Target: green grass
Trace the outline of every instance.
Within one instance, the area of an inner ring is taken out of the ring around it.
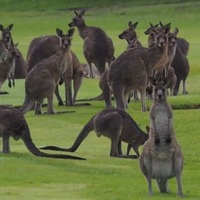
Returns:
[[[168,199],[178,199],[175,178],[169,181],[170,194],[160,194],[157,189],[155,181],[153,185],[154,195],[151,199],[147,194],[147,184],[139,169],[138,160],[115,159],[109,157],[110,141],[105,137],[97,138],[93,131],[73,155],[85,157],[87,161],[62,160],[39,158],[29,153],[22,142],[11,139],[11,155],[0,155],[0,199],[11,200],[35,199],[52,200],[70,199],[77,200],[106,200],[136,199],[140,200],[149,199],[161,200]],[[172,28],[178,27],[180,31],[179,36],[187,39],[190,43],[189,61],[191,70],[187,82],[188,95],[179,95],[175,97],[169,97],[169,102],[173,105],[179,107],[190,104],[200,104],[200,92],[199,88],[200,82],[199,51],[199,36],[200,18],[199,11],[200,3],[196,1],[179,3],[181,1],[141,1],[118,3],[111,7],[113,1],[77,1],[47,1],[24,1],[0,0],[1,5],[0,12],[1,23],[6,26],[14,22],[13,35],[14,41],[19,42],[19,47],[25,56],[30,42],[33,37],[49,34],[54,34],[57,27],[67,30],[67,25],[73,16],[72,11],[68,8],[87,7],[88,11],[85,18],[88,25],[98,26],[103,28],[113,40],[117,57],[126,47],[126,42],[118,39],[118,34],[127,27],[128,20],[139,21],[137,32],[142,43],[146,46],[147,38],[144,34],[145,29],[149,26],[149,22],[156,23],[161,20],[165,23],[172,22]],[[84,107],[58,107],[55,99],[55,111],[75,109],[76,113],[68,114],[35,116],[32,110],[25,115],[33,140],[38,147],[49,145],[56,145],[68,148],[73,142],[85,123],[96,113],[104,108],[104,101],[98,101],[90,102],[92,106]],[[182,179],[183,191],[186,199],[196,200],[200,199],[200,192],[199,157],[200,153],[199,142],[200,138],[199,127],[200,111],[196,110],[174,110],[174,123],[177,139],[181,146],[184,156],[184,166]],[[6,104],[21,105],[24,99],[24,80],[16,80],[16,87],[9,89],[6,82],[1,89],[11,94],[0,96],[0,104]],[[140,112],[140,102],[131,102],[127,111],[144,131],[149,122],[149,114]],[[98,80],[85,79],[78,95],[78,99],[99,95]],[[82,48],[83,42],[76,31],[73,41],[72,48],[77,54],[81,62],[85,64]],[[61,90],[62,96],[64,96],[64,88],[62,85]],[[147,103],[149,107],[151,103],[148,99]],[[122,145],[125,152],[126,145]]]

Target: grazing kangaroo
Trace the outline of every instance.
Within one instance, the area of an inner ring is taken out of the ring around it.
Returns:
[[[0,90],[2,85],[5,81],[7,78],[9,81],[9,82],[8,86],[10,87],[15,86],[14,77],[15,61],[16,58],[20,57],[20,54],[19,56],[16,49],[17,45],[18,44],[14,45],[10,44],[12,45],[8,48],[6,57],[5,58],[2,63],[1,61],[0,64]]]
[[[28,72],[39,62],[55,54],[58,50],[60,45],[60,41],[58,37],[56,36],[44,36],[42,37],[34,38],[31,42],[29,46],[27,57]],[[72,61],[72,67],[70,64],[62,76],[62,79],[65,84],[65,99],[66,105],[72,105],[75,103],[76,97],[81,85],[84,73],[79,61],[77,57],[73,51],[71,49]],[[62,98],[61,98],[59,93],[58,86],[56,86],[55,94],[58,100],[58,105],[64,105]],[[72,79],[73,81],[73,86],[74,90],[73,91],[73,96],[72,93]]]
[[[72,64],[72,57],[70,49],[71,45],[71,40],[75,29],[70,29],[65,35],[62,30],[56,28],[57,35],[60,39],[60,47],[57,53],[43,60],[35,65],[30,71],[27,75],[25,82],[25,89],[26,95],[24,103],[20,110],[24,114],[30,110],[35,102],[38,102],[35,110],[35,114],[41,114],[41,106],[45,97],[48,101],[48,107],[47,114],[54,114],[53,105],[53,97],[55,90],[56,86],[65,70],[68,66]]]
[[[25,59],[24,59],[22,54],[18,48],[16,49],[18,56],[19,54],[19,58],[15,60],[15,64],[14,77],[16,79],[22,79],[26,77],[27,71],[27,67]],[[13,27],[13,24],[11,24],[6,28],[4,28],[4,26],[0,24],[0,31],[2,31],[2,40],[4,43],[6,47],[7,48],[8,48],[12,45],[14,45],[13,39],[12,38],[11,31]]]
[[[126,51],[119,56],[111,65],[108,71],[108,84],[113,92],[115,98],[116,104],[116,108],[121,110],[125,110],[127,103],[127,96],[130,91],[137,89],[141,95],[142,111],[146,111],[146,103],[145,101],[146,89],[148,81],[148,77],[152,76],[153,70],[160,70],[166,64],[168,60],[167,56],[168,50],[168,40],[167,36],[168,34],[167,30],[163,31],[152,30],[152,34],[153,34],[156,40],[156,44],[150,48],[139,47],[137,48],[132,48]],[[166,28],[169,30],[169,27]]]
[[[91,68],[92,63],[96,66],[98,70],[100,75],[105,71],[105,65],[107,62],[109,66],[114,57],[114,48],[112,40],[106,34],[103,30],[97,27],[87,26],[84,21],[83,17],[85,14],[85,10],[81,10],[79,14],[77,10],[74,10],[75,17],[71,20],[73,21],[68,24],[70,28],[71,27],[77,27],[80,37],[84,40],[83,51],[85,57],[90,68],[90,77],[94,77],[92,70],[92,66]]]
[[[159,189],[161,193],[168,193],[168,187],[167,185],[168,179],[175,177],[177,181],[178,193],[179,196],[182,197],[181,175],[183,167],[183,156],[180,148],[176,140],[173,125],[173,115],[171,107],[167,101],[167,90],[166,86],[168,81],[167,77],[163,80],[158,80],[155,78],[151,78],[150,81],[153,86],[153,103],[150,110],[150,127],[149,138],[145,144],[141,155],[139,160],[140,166],[142,172],[146,178],[148,185],[148,191],[149,195],[153,195],[152,184],[152,179],[156,179]]]
[[[125,39],[127,41],[128,45],[127,49],[131,48],[131,44],[130,46],[131,41],[136,40],[134,39],[138,38],[137,34],[135,30],[136,26],[137,28],[138,22],[137,22],[133,24],[130,20],[128,23],[128,29],[126,29],[121,33],[120,33],[118,37],[120,38],[118,39]],[[138,40],[134,41],[136,42],[137,46],[142,46],[142,45]],[[134,46],[135,48],[135,45]]]
[[[49,146],[41,148],[42,149],[46,149],[60,151],[67,151],[72,152],[76,151],[82,142],[87,136],[90,132],[94,130],[99,138],[102,135],[111,139],[111,143],[110,156],[114,157],[131,158],[138,158],[139,156],[138,146],[143,145],[148,138],[148,134],[144,133],[138,126],[134,120],[132,119],[130,115],[123,111],[118,110],[113,108],[110,109],[105,109],[101,111],[92,117],[83,128],[82,130],[76,139],[73,145],[69,148],[61,148],[54,146]],[[128,143],[134,150],[136,152],[136,156],[128,156],[122,155],[121,145],[121,141]]]
[[[31,137],[29,128],[27,123],[24,117],[21,112],[17,109],[12,107],[4,106],[0,106],[0,137],[2,137],[3,143],[3,148],[2,153],[5,154],[9,154],[10,152],[9,138],[12,137],[16,140],[22,139],[28,150],[33,154],[40,157],[58,158],[69,159],[78,159],[83,160],[84,158],[73,156],[67,155],[63,155],[49,154],[41,152],[35,145],[33,142]]]

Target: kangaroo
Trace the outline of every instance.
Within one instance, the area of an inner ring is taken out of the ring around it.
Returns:
[[[186,39],[182,38],[177,38],[177,41],[176,42],[178,47],[185,56],[187,56],[189,51],[189,43]],[[160,21],[159,23],[162,28],[164,26],[162,22]]]
[[[27,123],[24,117],[21,112],[17,109],[13,107],[5,106],[0,106],[0,135],[2,138],[3,142],[3,146],[2,153],[5,154],[9,154],[10,152],[9,138],[12,137],[16,140],[22,139],[25,145],[30,152],[36,156],[43,157],[53,158],[74,159],[84,160],[84,158],[68,155],[63,155],[49,154],[41,152],[35,145],[32,140],[29,128]]]
[[[20,54],[19,56],[16,50],[17,44],[15,45],[11,45],[7,51],[7,53],[6,57],[3,61],[3,62],[0,63],[0,90],[1,88],[1,87],[7,78],[9,81],[9,82],[8,86],[10,87],[15,86],[14,77],[15,61],[16,58],[20,57]]]
[[[4,43],[0,40],[0,63],[2,63],[5,59],[7,55],[8,52],[6,48],[5,47]]]
[[[29,46],[27,57],[28,72],[39,62],[53,55],[58,51],[60,42],[58,37],[56,36],[41,36],[43,37],[34,38],[31,42]],[[79,61],[77,57],[73,51],[71,49],[72,61],[72,69],[71,66],[68,66],[62,77],[63,81],[65,85],[65,99],[66,105],[71,106],[75,103],[76,97],[81,85],[84,73]],[[57,85],[55,92],[58,101],[58,105],[64,105],[62,98],[60,96],[58,87]],[[73,86],[74,90],[73,91],[73,96],[72,93],[72,79],[73,81]]]
[[[114,57],[114,48],[112,40],[106,34],[103,30],[97,27],[87,26],[84,21],[83,17],[85,14],[86,10],[81,10],[79,14],[77,10],[74,10],[75,17],[72,20],[68,25],[70,26],[68,27],[77,27],[80,37],[84,40],[83,51],[85,57],[90,68],[90,76],[94,78],[91,65],[94,64],[98,70],[100,75],[105,71],[105,65],[107,62],[109,66]]]
[[[173,67],[176,77],[176,81],[175,80],[173,76],[172,78],[172,82],[176,82],[175,84],[175,86],[173,86],[173,95],[177,95],[178,94],[181,81],[183,81],[183,89],[182,93],[185,94],[187,93],[186,88],[186,80],[188,76],[190,68],[188,60],[184,52],[188,51],[189,47],[187,44],[187,40],[184,44],[184,42],[180,43],[184,46],[188,46],[188,50],[187,48],[181,50],[180,44],[179,40],[183,41],[185,40],[181,38],[177,38],[178,29],[175,29],[174,33],[170,33],[169,40],[169,50],[169,55],[171,51],[173,54],[171,52],[171,58],[168,64],[169,67]],[[150,27],[146,30],[145,34],[149,35],[149,46],[152,46],[154,42],[154,40],[152,36],[149,33],[149,32],[151,28],[152,27],[156,28],[151,23],[151,27]],[[161,28],[165,26],[163,24],[162,27],[158,27],[158,25],[155,26],[160,29]],[[170,74],[172,71],[171,69],[171,71]]]
[[[180,148],[176,140],[173,125],[173,115],[171,107],[167,101],[167,90],[166,86],[168,83],[168,79],[166,78],[163,80],[158,80],[155,78],[150,78],[150,81],[153,86],[153,102],[150,111],[150,127],[149,138],[144,145],[142,153],[139,160],[140,166],[142,172],[146,178],[148,185],[148,191],[149,195],[153,195],[152,184],[152,179],[156,179],[159,189],[161,193],[168,193],[168,187],[167,183],[168,179],[175,177],[177,181],[178,193],[179,197],[183,197],[181,182],[181,175],[183,167],[183,156]]]
[[[176,84],[174,88],[174,95],[178,95],[179,91],[181,80],[183,85],[182,94],[187,94],[186,85],[186,80],[188,76],[190,69],[190,67],[189,62],[187,58],[177,46],[176,50],[176,54],[172,63],[173,64],[171,64],[175,72],[177,79]]]
[[[111,144],[110,155],[111,157],[130,158],[138,158],[139,156],[138,146],[143,145],[148,138],[148,134],[144,133],[138,126],[135,121],[131,118],[131,116],[124,111],[122,111],[112,108],[109,109],[105,109],[94,115],[85,125],[76,139],[73,145],[69,148],[61,148],[54,146],[49,146],[40,148],[42,149],[46,149],[60,151],[67,151],[72,152],[76,151],[82,142],[87,136],[90,132],[94,130],[99,138],[102,135],[111,139]],[[136,154],[136,156],[128,156],[122,155],[121,145],[121,141],[125,142],[131,145],[133,148]]]
[[[108,71],[108,84],[113,92],[116,103],[116,108],[121,110],[125,110],[127,103],[127,95],[131,91],[136,89],[140,92],[141,96],[142,110],[144,113],[146,110],[146,103],[145,101],[146,89],[148,81],[148,77],[150,77],[155,69],[159,70],[166,64],[168,60],[167,56],[168,50],[168,36],[167,38],[168,32],[166,31],[157,31],[156,29],[151,31],[156,39],[156,45],[149,48],[140,47],[138,48],[132,48],[126,51],[119,56],[111,65]],[[169,27],[166,28],[169,30]]]
[[[43,60],[35,65],[30,71],[27,75],[25,82],[25,89],[26,95],[23,106],[20,109],[23,114],[24,114],[30,110],[35,102],[37,102],[37,105],[35,109],[35,114],[41,114],[41,106],[45,97],[48,101],[48,107],[47,114],[54,114],[53,105],[53,95],[55,91],[56,86],[59,81],[61,76],[68,66],[72,64],[72,58],[70,49],[72,37],[75,29],[70,29],[65,35],[61,29],[56,29],[57,36],[61,39],[60,47],[56,54],[55,54],[50,57]]]
[[[134,39],[138,38],[137,34],[135,30],[138,24],[138,22],[136,22],[133,24],[130,20],[128,23],[128,29],[126,29],[121,33],[118,35],[119,39],[124,39],[126,40],[128,44],[127,49],[131,48],[131,44],[130,46],[131,41],[136,40]],[[138,40],[134,41],[136,42],[137,46],[142,46],[142,45]],[[134,46],[135,48],[135,45]]]
[[[26,62],[22,54],[18,48],[16,49],[18,56],[19,54],[19,58],[15,60],[15,64],[14,77],[16,79],[24,79],[26,77],[27,71],[27,67]],[[4,43],[7,49],[8,48],[10,47],[8,46],[14,45],[14,43],[12,38],[11,31],[14,25],[12,24],[10,24],[6,29],[1,23],[0,25],[0,31],[2,31],[2,40]]]

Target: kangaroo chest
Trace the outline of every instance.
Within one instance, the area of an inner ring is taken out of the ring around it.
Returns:
[[[152,126],[154,123],[156,130],[156,131],[160,133],[165,132],[167,133],[169,130],[170,125],[172,117],[171,116],[168,110],[165,106],[157,106],[159,107],[155,107],[155,109],[153,111],[152,116],[153,116],[151,120],[152,120]]]

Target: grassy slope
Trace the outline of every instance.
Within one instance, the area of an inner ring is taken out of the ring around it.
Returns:
[[[147,187],[143,176],[141,175],[137,160],[126,160],[114,159],[109,157],[110,142],[105,138],[98,138],[92,133],[84,142],[79,149],[74,155],[86,157],[87,161],[56,160],[52,159],[37,158],[28,153],[21,141],[17,142],[11,140],[11,146],[12,154],[0,157],[0,177],[1,181],[0,194],[1,199],[37,199],[74,199],[78,200],[93,199],[97,200],[108,199],[120,199],[147,199],[146,191]],[[200,21],[198,11],[200,4],[197,2],[178,4],[152,4],[156,1],[148,1],[149,6],[136,6],[127,2],[123,5],[117,5],[113,7],[106,6],[104,1],[97,7],[88,0],[87,4],[90,8],[86,15],[87,24],[99,26],[105,29],[108,34],[112,37],[116,50],[116,56],[120,54],[126,47],[125,41],[118,40],[117,35],[126,27],[128,20],[139,21],[137,31],[143,44],[146,45],[146,37],[143,33],[148,26],[149,22],[156,23],[161,19],[164,23],[172,22],[173,28],[179,27],[180,31],[180,37],[186,37],[190,42],[190,51],[189,58],[191,70],[187,85],[189,93],[186,97],[182,95],[168,99],[174,104],[178,105],[190,102],[198,103],[200,99],[200,94],[198,85],[200,85],[199,50],[199,36],[198,29]],[[55,27],[67,28],[67,24],[73,16],[71,10],[61,11],[56,10],[62,8],[69,8],[78,6],[83,7],[87,6],[73,1],[55,3],[55,1],[50,2],[47,11],[38,11],[38,8],[43,8],[46,1],[32,1],[30,5],[23,1],[18,5],[15,4],[16,1],[5,1],[1,0],[2,5],[0,15],[2,25],[7,25],[11,23],[15,24],[13,31],[14,40],[20,42],[20,47],[24,55],[26,55],[28,45],[33,37],[46,34],[54,34]],[[30,127],[33,139],[38,147],[51,144],[62,146],[70,146],[83,126],[92,115],[104,107],[104,102],[91,102],[91,107],[80,107],[66,108],[69,110],[76,110],[76,113],[50,116],[34,116],[33,112],[29,112],[26,117]],[[174,122],[177,138],[182,147],[185,159],[185,164],[183,174],[183,190],[186,197],[193,200],[200,198],[199,186],[199,154],[200,152],[198,142],[200,138],[198,131],[199,129],[198,120],[200,116],[199,110],[176,110],[174,113]],[[24,97],[24,80],[17,80],[16,88],[8,89],[5,83],[3,89],[10,92],[10,96],[0,96],[0,104],[10,103],[16,105],[21,104]],[[99,95],[98,80],[91,80],[85,79],[78,97],[80,98]],[[140,113],[140,103],[131,103],[128,111],[140,125],[144,131],[146,124],[149,124],[148,113]],[[175,180],[171,179],[169,184],[171,193],[167,195],[159,194],[154,183],[154,199],[179,199],[176,195],[176,187]],[[85,62],[82,52],[82,41],[76,32],[73,41],[73,49],[77,54],[81,62]],[[21,12],[16,10],[24,10],[24,7],[30,7],[30,11],[26,12]],[[57,107],[55,102],[55,110],[66,110],[65,107]],[[13,2],[8,7],[7,2]]]

